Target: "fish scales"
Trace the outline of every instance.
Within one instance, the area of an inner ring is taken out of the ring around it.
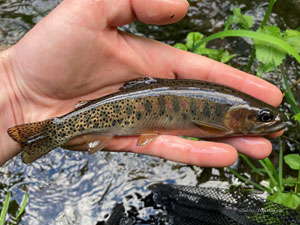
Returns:
[[[71,139],[76,136],[91,133],[112,133],[118,136],[129,135],[136,135],[142,133],[149,132],[149,127],[157,132],[164,132],[171,129],[190,129],[195,126],[192,121],[197,120],[205,121],[209,123],[216,123],[223,125],[221,115],[232,105],[210,101],[204,98],[190,97],[186,94],[182,97],[183,91],[177,89],[178,95],[170,95],[160,91],[159,95],[149,97],[115,100],[102,105],[92,105],[85,112],[75,113],[71,116],[61,117],[57,122],[57,127],[60,134],[60,142],[65,142],[66,139]]]
[[[285,116],[275,108],[259,100],[232,88],[218,84],[195,80],[182,80],[160,79],[146,77],[126,82],[120,91],[93,100],[80,102],[73,111],[62,116],[44,121],[17,126],[9,129],[8,134],[23,146],[22,160],[26,163],[31,162],[57,147],[66,146],[78,137],[84,137],[88,149],[102,149],[113,136],[125,136],[140,135],[137,145],[150,143],[158,134],[167,134],[193,136],[203,138],[222,137],[227,136],[267,134],[284,128]]]

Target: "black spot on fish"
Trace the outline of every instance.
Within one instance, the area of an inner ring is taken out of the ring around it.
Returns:
[[[144,106],[146,111],[146,112],[150,113],[152,110],[152,105],[150,101],[148,100],[147,99]]]
[[[127,115],[131,115],[133,112],[133,106],[131,105],[127,105],[126,109],[126,113]]]
[[[56,136],[57,133],[56,130],[52,130],[52,132],[51,132],[53,136]]]
[[[197,113],[197,106],[195,101],[193,100],[191,100],[190,107],[191,116],[192,115],[196,115]]]
[[[120,125],[123,121],[122,117],[121,119],[118,119],[118,122]]]
[[[93,125],[94,128],[98,128],[99,127],[99,123],[97,122],[96,121]]]
[[[102,111],[100,114],[100,115],[102,119],[107,120],[108,114],[106,111]]]
[[[210,106],[208,102],[204,102],[203,109],[203,114],[204,116],[209,118],[211,113]]]
[[[115,120],[112,121],[112,126],[115,126],[117,121]]]
[[[84,115],[85,119],[86,122],[90,122],[91,118],[90,114],[87,113]]]
[[[161,96],[158,98],[159,104],[159,109],[160,107],[159,112],[160,116],[162,116],[165,112],[165,107],[166,109],[165,103],[166,105],[165,100],[163,96]]]
[[[173,97],[172,99],[173,111],[175,112],[179,112],[180,110],[180,105],[177,97]]]
[[[113,104],[113,109],[114,113],[120,113],[120,108],[122,108],[118,105],[120,104]]]
[[[57,124],[57,128],[60,129],[64,128],[63,127],[63,122],[62,124],[61,122]]]
[[[137,120],[140,120],[142,117],[142,113],[141,112],[137,112],[136,115]]]

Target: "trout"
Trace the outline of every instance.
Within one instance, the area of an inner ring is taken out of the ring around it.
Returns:
[[[142,146],[152,142],[159,134],[180,135],[202,138],[210,138],[251,135],[264,135],[281,130],[286,127],[287,117],[276,108],[251,96],[229,87],[214,83],[197,80],[162,79],[149,77],[144,77],[133,80],[127,81],[119,91],[93,100],[79,102],[73,111],[65,115],[43,121],[19,125],[8,129],[8,133],[11,138],[22,145],[22,159],[24,163],[30,163],[56,148],[66,145],[79,136],[84,138],[88,152],[93,153],[104,148],[114,136],[139,136],[137,145]]]

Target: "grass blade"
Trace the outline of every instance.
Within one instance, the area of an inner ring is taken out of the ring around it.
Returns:
[[[267,10],[261,25],[260,27],[261,27],[265,26],[269,18],[272,11],[273,7],[276,2],[276,0],[270,0]]]
[[[9,204],[11,195],[11,193],[9,190],[6,195],[6,197],[4,202],[3,207],[1,211],[0,218],[0,225],[4,225],[5,219],[6,217]]]
[[[28,199],[29,195],[27,190],[25,194],[25,195],[21,204],[21,207],[16,217],[17,219],[21,216],[25,209]]]
[[[263,160],[259,160],[260,163],[263,167],[267,173],[271,180],[276,186],[279,192],[281,190],[278,183],[278,179],[276,180],[273,175],[272,170],[274,173],[272,166],[271,168],[270,163],[272,164],[273,163],[267,161],[271,161],[267,158]],[[278,174],[276,173],[276,171],[274,175]]]
[[[296,101],[292,92],[288,83],[287,79],[283,66],[281,66],[281,71],[284,82],[285,83],[286,95],[287,100],[292,107],[292,108],[296,114],[300,112],[300,109],[299,109]]]
[[[283,179],[283,170],[282,172],[283,168],[282,170],[283,166],[283,147],[281,138],[279,138],[280,147],[279,160],[279,168],[278,168],[279,170],[278,175],[280,190],[282,191],[284,190]]]
[[[255,167],[249,159],[248,157],[243,154],[239,153],[239,155],[246,163],[253,171],[262,176],[263,176],[263,173],[258,170],[259,169]]]
[[[244,177],[239,174],[233,169],[231,167],[227,167],[230,171],[235,176],[246,183],[248,183],[252,185],[258,189],[262,191],[265,191],[271,194],[272,192],[269,188],[265,187],[262,186],[254,182],[249,179]]]
[[[218,38],[231,37],[246,37],[263,41],[268,41],[268,43],[274,44],[284,52],[286,52],[294,57],[298,62],[300,65],[300,57],[296,50],[291,46],[283,40],[268,34],[260,33],[252,31],[246,30],[228,30],[226,31],[222,31],[211,35],[205,38],[194,46],[192,50],[196,49],[203,44],[207,42]]]
[[[298,181],[297,179],[298,182],[295,187],[295,192],[296,194],[300,193],[300,184],[299,186],[300,178],[300,169],[299,167],[298,174]]]

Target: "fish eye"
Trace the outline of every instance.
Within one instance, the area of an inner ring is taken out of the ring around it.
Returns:
[[[262,122],[269,122],[273,120],[274,116],[274,115],[270,110],[264,109],[262,110],[258,113],[258,119]]]

